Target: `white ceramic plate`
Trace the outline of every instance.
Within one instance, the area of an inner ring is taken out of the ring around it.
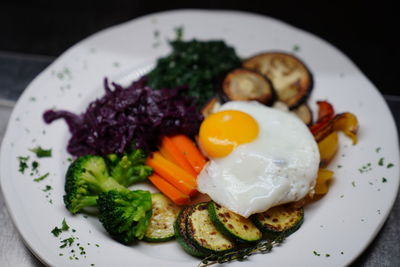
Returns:
[[[222,39],[235,47],[238,54],[243,58],[265,50],[281,50],[295,53],[307,64],[314,74],[315,86],[309,104],[318,99],[327,99],[333,104],[337,112],[350,111],[357,115],[360,123],[359,143],[354,147],[344,135],[340,135],[340,150],[330,168],[335,171],[336,175],[329,194],[316,203],[307,207],[304,225],[282,245],[266,255],[256,255],[244,262],[235,262],[229,266],[264,266],[267,262],[279,266],[340,266],[348,264],[358,256],[378,232],[390,210],[397,192],[399,181],[399,155],[396,129],[391,113],[378,91],[347,57],[326,42],[312,35],[270,18],[241,12],[219,12],[183,10],[149,15],[100,32],[86,39],[69,49],[35,79],[24,92],[14,110],[1,148],[1,185],[12,218],[27,244],[36,256],[44,263],[55,266],[151,266],[196,266],[198,261],[182,251],[176,242],[151,245],[142,242],[134,246],[124,246],[110,239],[98,221],[94,218],[81,215],[71,216],[64,207],[62,202],[64,174],[68,164],[66,146],[69,135],[65,122],[59,121],[49,126],[42,122],[42,113],[49,108],[67,109],[76,112],[82,112],[90,101],[103,94],[102,83],[104,77],[126,84],[148,70],[157,58],[170,52],[166,40],[175,38],[175,27],[184,27],[184,39]],[[39,174],[31,176],[27,170],[24,175],[19,172],[18,156],[30,156],[30,163],[36,159],[28,149],[38,145],[53,149],[53,157],[39,160]],[[49,232],[56,226],[60,226],[64,217],[75,232],[69,231],[56,238]],[[59,248],[61,240],[72,236],[79,238],[70,248]],[[49,177],[39,183],[33,181],[38,175],[49,172]],[[81,256],[77,243],[85,248],[86,254]],[[49,184],[53,189],[48,192],[41,191]],[[358,169],[371,164],[361,173]],[[382,157],[384,166],[377,164]],[[387,163],[393,163],[394,167],[388,168]]]

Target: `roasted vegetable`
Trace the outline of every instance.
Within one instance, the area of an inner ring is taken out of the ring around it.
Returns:
[[[307,104],[303,104],[298,107],[292,110],[292,112],[302,120],[306,125],[310,125],[312,124],[313,118],[312,112],[308,105]]]
[[[221,104],[218,99],[217,97],[213,97],[205,104],[201,110],[201,114],[205,117],[204,118],[212,114],[217,111]]]
[[[324,126],[319,128],[313,132],[315,140],[319,142],[334,131],[343,131],[348,137],[352,139],[353,144],[357,144],[358,121],[356,116],[354,114],[347,112],[338,114],[332,119],[327,122]]]
[[[314,135],[320,131],[328,125],[335,115],[333,107],[329,102],[325,101],[317,101],[318,109],[318,116],[317,120],[314,124],[310,126],[310,130]]]
[[[211,220],[219,231],[226,236],[236,241],[249,243],[250,242],[255,242],[261,240],[262,234],[258,228],[254,225],[250,219],[241,216],[234,213],[212,201],[208,205],[208,209]]]
[[[202,257],[206,256],[206,254],[200,251],[192,242],[189,237],[189,235],[187,229],[187,221],[188,215],[192,212],[193,206],[185,206],[187,207],[183,208],[179,214],[177,219],[174,224],[174,230],[176,238],[176,239],[183,249],[188,253],[193,256],[198,257]]]
[[[187,218],[187,229],[189,238],[195,247],[200,251],[207,255],[212,254],[224,253],[235,248],[235,244],[219,232],[211,220],[208,211],[208,203],[200,203],[194,206]]]
[[[291,110],[303,103],[312,90],[313,82],[312,75],[308,68],[298,58],[293,55],[281,52],[267,52],[251,57],[243,62],[243,67],[249,69],[254,70],[268,77],[276,91],[277,97],[278,100],[283,102],[288,105]]]
[[[304,212],[303,208],[296,208],[289,204],[274,207],[264,212],[256,214],[251,216],[251,218],[255,224],[261,231],[265,233],[267,237],[272,238],[279,236],[287,236],[291,234],[297,230],[301,225],[303,221],[304,217]]]
[[[175,237],[174,228],[174,223],[176,220],[181,209],[181,208],[173,203],[161,193],[152,194],[152,214],[149,225],[146,230],[143,240],[150,242],[162,242],[170,240]]]
[[[318,142],[318,146],[320,154],[320,167],[323,167],[328,165],[331,160],[332,160],[338,149],[338,135],[336,131],[334,131],[320,141]]]
[[[334,174],[335,173],[331,171],[326,169],[319,169],[316,184],[314,190],[316,195],[322,195],[327,193],[329,189],[329,182],[331,181],[332,177]]]
[[[112,190],[100,194],[97,202],[99,210],[99,219],[109,234],[118,241],[125,244],[129,244],[144,237],[147,228],[149,224],[152,213],[152,203],[150,191],[137,190],[133,191],[126,189],[122,191]]]
[[[242,101],[250,101],[254,100],[267,105],[272,103],[274,96],[274,90],[271,82],[263,75],[257,72],[251,70],[239,68],[228,73],[223,81],[222,86],[223,95],[225,96],[228,101],[233,101],[237,100]]]
[[[118,183],[126,187],[138,182],[145,181],[150,174],[152,173],[152,169],[144,164],[146,159],[147,155],[142,149],[134,149],[129,152],[126,152],[121,155],[111,154],[107,156],[108,162],[111,177],[115,179]]]
[[[106,164],[103,158],[99,156],[87,155],[76,159],[69,167],[66,174],[65,189],[64,202],[68,210],[73,213],[76,213],[82,209],[89,206],[95,206],[99,194],[111,190],[127,190],[124,186],[120,185],[117,181],[110,177],[108,173]]]

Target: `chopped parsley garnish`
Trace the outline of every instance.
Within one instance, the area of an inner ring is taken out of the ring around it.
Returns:
[[[29,159],[29,156],[24,157],[20,156],[16,158],[19,160],[19,172],[23,174],[24,174],[25,170],[28,168],[28,164],[27,163]]]
[[[393,163],[389,163],[387,166],[387,168],[391,168],[395,165]]]
[[[293,51],[296,52],[300,51],[300,46],[296,44],[296,45],[293,46]]]
[[[56,227],[50,232],[56,237],[58,237],[62,232],[70,230],[69,229],[69,227],[67,223],[66,222],[65,217],[62,222],[61,228]]]
[[[325,256],[326,257],[330,257],[330,254],[326,253]]]
[[[47,186],[43,189],[42,190],[43,192],[47,192],[53,189],[52,188],[50,185],[45,185]]]
[[[379,159],[378,164],[379,166],[383,166],[384,164],[384,158],[383,157]]]
[[[316,256],[320,256],[320,253],[319,253],[315,251],[313,251],[313,254]]]
[[[372,166],[371,168],[372,164],[371,163],[367,163],[367,164],[358,169],[360,173],[364,173],[372,170]]]
[[[352,186],[355,187],[356,187],[355,182],[356,181],[352,181]]]
[[[34,179],[35,182],[39,182],[43,180],[49,176],[49,173],[47,173],[39,177]]]
[[[382,179],[382,183],[386,183],[387,181],[387,180],[384,176]]]
[[[62,222],[62,226],[61,229],[62,231],[66,231],[70,228],[66,222],[65,217]]]
[[[39,166],[39,163],[37,161],[33,161],[31,165],[31,168],[32,172],[38,171],[37,170]]]
[[[61,241],[62,245],[58,248],[64,248],[68,246],[70,247],[73,243],[75,239],[74,237],[72,237],[62,240]]]
[[[379,153],[381,151],[381,147],[377,147],[375,151],[377,152],[375,153]]]
[[[49,157],[53,156],[52,155],[52,149],[43,149],[42,147],[38,146],[38,147],[30,149],[31,152],[35,153],[38,158]]]
[[[173,30],[175,30],[176,38],[177,41],[181,41],[183,38],[183,36],[184,30],[182,26],[178,27],[177,27]]]
[[[56,227],[50,232],[56,237],[58,237],[62,232],[62,230],[60,228]]]

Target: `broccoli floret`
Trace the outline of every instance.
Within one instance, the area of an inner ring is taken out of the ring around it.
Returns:
[[[119,183],[127,187],[135,183],[140,182],[146,180],[148,176],[152,174],[152,168],[148,166],[144,165],[147,155],[142,149],[134,149],[130,152],[122,154],[124,155],[111,154],[107,156],[109,163],[111,176]]]
[[[129,191],[128,189],[121,185],[115,180],[109,176],[105,161],[101,156],[88,155],[86,156],[80,157],[73,162],[69,167],[66,176],[64,202],[68,210],[73,213],[76,213],[82,209],[89,206],[95,206],[99,194],[113,189],[124,191]]]
[[[112,191],[105,192],[99,195],[97,202],[99,209],[99,219],[102,223],[104,227],[110,235],[120,242],[125,244],[129,244],[136,240],[142,239],[149,224],[152,213],[152,208],[151,193],[148,191],[139,190],[131,191],[124,191],[110,190]]]

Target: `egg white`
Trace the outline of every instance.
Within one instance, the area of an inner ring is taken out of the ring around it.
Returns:
[[[222,105],[219,111],[226,110],[239,110],[252,116],[259,125],[259,135],[255,140],[249,143],[239,145],[235,150],[225,157],[221,158],[211,158],[197,178],[198,190],[203,193],[208,194],[212,200],[238,214],[247,217],[252,214],[265,211],[274,206],[302,199],[313,189],[317,175],[320,159],[318,146],[306,125],[295,116],[287,112],[267,107],[256,102],[240,101],[233,101]]]

